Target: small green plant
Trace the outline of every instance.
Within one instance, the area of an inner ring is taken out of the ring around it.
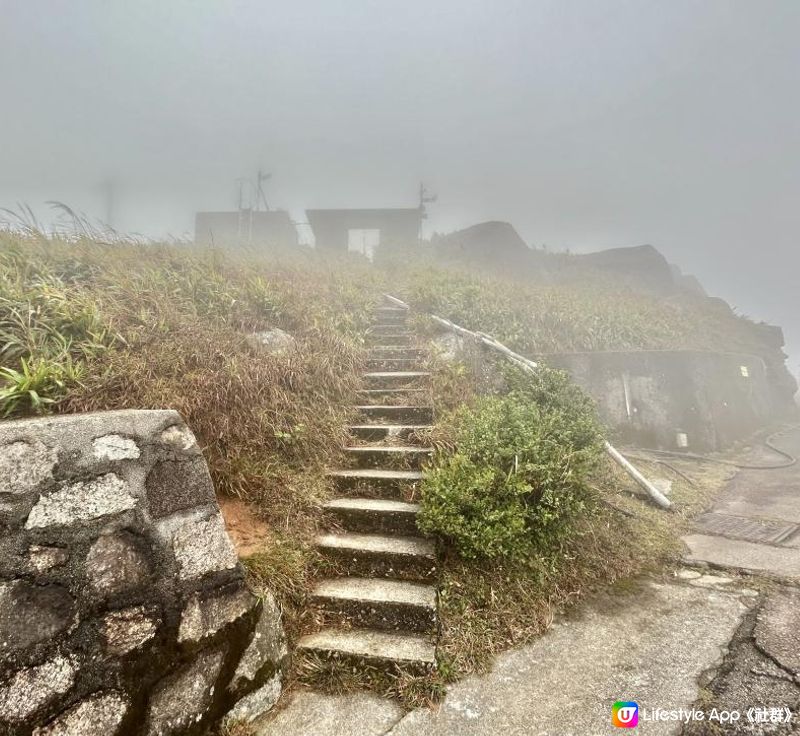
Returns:
[[[465,558],[523,557],[556,544],[587,502],[587,478],[601,454],[602,433],[591,401],[560,372],[544,368],[534,375],[513,367],[507,371],[508,394],[480,398],[471,406],[458,408],[449,418],[454,448],[439,450],[424,481],[420,525],[424,532],[441,534]]]
[[[21,358],[19,370],[0,366],[0,416],[6,417],[16,414],[43,413],[48,407],[66,394],[69,383],[78,381],[81,374],[81,365],[73,363],[67,356],[61,361],[44,357],[29,359]]]

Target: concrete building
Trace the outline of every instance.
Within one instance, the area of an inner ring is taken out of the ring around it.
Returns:
[[[197,212],[195,219],[195,243],[199,245],[226,247],[261,246],[277,248],[296,247],[298,243],[298,236],[296,228],[288,212],[281,210],[260,211],[251,209],[244,209],[239,211],[225,212]]]
[[[385,244],[406,244],[418,241],[422,212],[421,208],[411,208],[383,209],[319,209],[307,210],[307,218],[314,235],[317,249],[331,251],[335,250],[360,252],[370,259],[378,247]]]

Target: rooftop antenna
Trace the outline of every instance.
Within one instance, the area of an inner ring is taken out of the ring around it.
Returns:
[[[421,242],[423,238],[423,220],[427,219],[427,213],[426,204],[437,202],[438,196],[431,194],[425,186],[423,182],[420,182],[419,191],[419,223],[418,240]]]
[[[261,168],[258,171],[257,177],[256,198],[255,209],[258,210],[262,202],[266,211],[270,210],[262,184],[266,181],[270,180],[272,175],[271,173],[262,173]]]

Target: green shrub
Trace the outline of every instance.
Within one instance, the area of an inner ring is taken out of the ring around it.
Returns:
[[[471,406],[460,407],[448,419],[455,447],[438,451],[424,482],[419,524],[423,531],[444,536],[464,558],[525,556],[557,543],[587,502],[586,480],[601,454],[602,434],[592,403],[563,373],[542,367],[536,375],[512,367],[507,371],[508,394],[480,398]]]

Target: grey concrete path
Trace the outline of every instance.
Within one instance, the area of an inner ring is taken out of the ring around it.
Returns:
[[[735,581],[688,572],[688,579],[669,584],[646,583],[640,592],[601,598],[581,608],[580,613],[558,621],[544,636],[529,646],[501,655],[489,675],[469,678],[451,687],[441,706],[435,710],[420,709],[400,717],[396,704],[366,696],[347,700],[330,716],[331,700],[303,694],[261,727],[258,736],[350,736],[380,734],[395,736],[518,736],[536,734],[552,736],[607,734],[618,732],[611,724],[611,705],[617,700],[636,700],[641,707],[688,708],[698,696],[698,677],[721,662],[725,648],[752,602],[753,592],[732,587]],[[638,732],[649,734],[675,734],[680,724],[660,722],[641,725]],[[384,730],[372,727],[379,722]]]
[[[800,462],[791,467],[777,470],[741,470],[729,483],[708,513],[698,517],[696,532],[683,538],[688,548],[686,559],[688,563],[702,563],[780,577],[792,580],[800,580]],[[800,456],[800,426],[773,439],[774,444],[796,456]],[[756,457],[755,464],[765,464],[781,459],[763,452]]]

